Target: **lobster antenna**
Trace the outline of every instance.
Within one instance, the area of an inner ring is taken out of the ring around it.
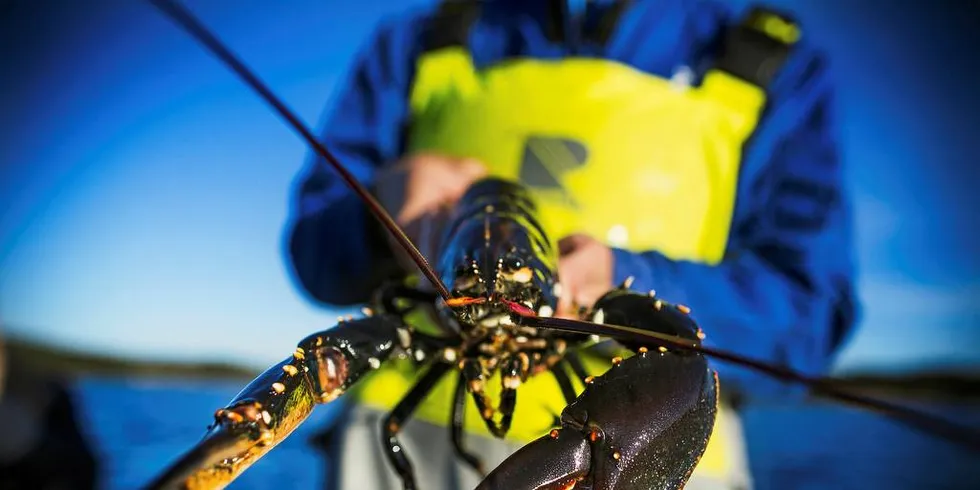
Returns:
[[[528,327],[544,328],[592,335],[597,334],[627,339],[638,342],[651,342],[666,348],[699,353],[764,373],[775,378],[804,385],[830,398],[881,412],[886,415],[922,430],[976,450],[980,450],[980,433],[974,429],[928,413],[885,401],[852,393],[833,385],[831,379],[808,376],[790,369],[774,365],[737,354],[704,346],[697,342],[671,335],[630,327],[551,317],[523,316],[515,315],[515,320]]]
[[[412,259],[444,300],[450,300],[451,294],[423,255],[385,209],[363,185],[335,158],[329,150],[314,137],[312,133],[294,113],[242,62],[214,35],[187,10],[175,2],[168,0],[149,0],[155,6],[201,43],[230,68],[246,83],[250,86],[287,121],[292,128],[315,150],[317,154],[324,158],[362,200],[373,214],[408,253]]]

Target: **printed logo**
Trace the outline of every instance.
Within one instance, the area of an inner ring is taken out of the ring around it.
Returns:
[[[571,139],[554,137],[538,136],[531,136],[526,139],[520,170],[520,181],[531,187],[559,192],[565,202],[573,207],[577,208],[578,204],[565,189],[561,182],[562,175],[570,170],[581,167],[585,164],[588,154],[587,148],[579,142]]]

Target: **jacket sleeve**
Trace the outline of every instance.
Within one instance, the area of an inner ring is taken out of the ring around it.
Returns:
[[[379,223],[342,179],[322,158],[314,156],[300,175],[293,199],[292,220],[288,229],[288,261],[294,277],[305,292],[315,300],[332,305],[350,305],[364,301],[383,278],[398,270]],[[360,182],[371,187],[376,170],[400,157],[402,128],[406,117],[409,85],[413,70],[411,50],[418,44],[411,40],[415,30],[413,18],[381,24],[358,54],[350,73],[335,92],[333,106],[324,121],[321,140]]]
[[[725,258],[717,265],[670,259],[655,251],[636,253],[614,248],[614,278],[617,284],[630,275],[634,277],[634,288],[653,289],[668,301],[687,304],[707,335],[705,344],[811,374],[821,374],[827,369],[836,350],[852,327],[856,314],[853,286],[849,200],[843,185],[843,171],[833,120],[833,90],[825,63],[811,50],[803,50],[789,59],[770,89],[770,101],[753,138],[746,147],[743,166],[762,168],[754,182],[740,184],[739,204]],[[787,394],[791,388],[762,374],[721,361],[713,361],[724,386],[732,387],[741,396]]]

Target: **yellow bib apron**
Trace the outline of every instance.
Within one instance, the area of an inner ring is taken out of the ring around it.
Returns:
[[[699,87],[684,87],[610,60],[573,58],[558,61],[516,59],[477,71],[466,49],[448,46],[421,57],[411,97],[412,124],[408,138],[408,152],[430,151],[482,160],[494,176],[521,180],[531,188],[540,207],[542,224],[553,241],[574,232],[586,233],[610,245],[635,251],[657,250],[672,258],[716,264],[724,254],[735,200],[742,146],[754,129],[766,96],[763,90],[720,71],[710,71]],[[535,376],[520,389],[509,440],[526,443],[548,432],[566,403],[552,376]],[[420,374],[405,361],[395,362],[360,383],[353,394],[362,404],[382,409],[392,409]],[[447,375],[413,416],[442,425],[448,424],[456,377]],[[725,428],[717,426],[698,472],[725,471],[726,460],[717,448]],[[466,430],[490,437],[473,403],[467,403]],[[590,374],[600,374],[610,367],[609,359],[585,358]],[[499,381],[487,383],[491,396],[499,392]]]

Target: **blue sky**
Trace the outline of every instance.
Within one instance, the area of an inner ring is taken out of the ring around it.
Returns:
[[[338,313],[311,304],[291,280],[283,259],[283,233],[293,181],[308,153],[300,140],[251,92],[189,38],[142,2],[51,2],[42,12],[16,6],[1,23],[0,134],[0,316],[5,330],[77,348],[153,358],[227,360],[261,366],[276,361],[307,333],[330,326]],[[796,10],[831,55],[839,78],[844,152],[856,205],[860,292],[865,314],[860,331],[842,355],[840,369],[910,369],[931,364],[980,367],[980,262],[974,186],[980,170],[973,160],[980,149],[976,136],[980,59],[966,47],[980,45],[980,34],[967,23],[970,16],[929,10],[928,2],[903,2],[903,11],[886,2],[774,2]],[[312,126],[319,120],[356,49],[382,14],[397,12],[406,2],[226,2],[196,5],[194,10]]]

